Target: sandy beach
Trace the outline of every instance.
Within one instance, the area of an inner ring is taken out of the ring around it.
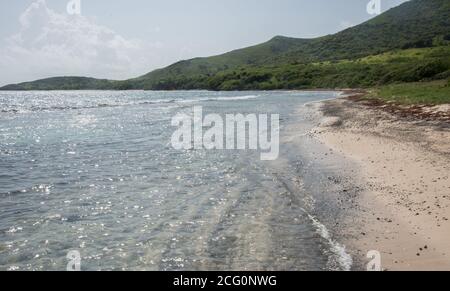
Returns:
[[[425,107],[408,111],[406,107],[395,110],[387,106],[352,100],[352,98],[343,98],[309,105],[310,111],[315,112],[317,119],[317,127],[311,132],[312,136],[328,147],[333,154],[354,164],[355,168],[349,175],[353,188],[347,192],[357,193],[353,200],[343,207],[348,213],[342,226],[345,243],[352,256],[364,266],[364,262],[368,262],[367,253],[372,250],[380,251],[383,270],[450,270],[450,124],[446,119],[449,113],[449,108],[444,106],[433,108]]]

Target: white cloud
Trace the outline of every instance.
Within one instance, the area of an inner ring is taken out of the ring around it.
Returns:
[[[151,64],[163,48],[163,44],[159,42],[151,43],[144,43],[135,39],[126,39],[111,29],[97,24],[92,20],[82,15],[69,15],[65,13],[60,14],[49,8],[44,0],[35,0],[22,14],[19,18],[20,26],[20,31],[8,38],[0,48],[0,67],[8,69],[0,69],[0,83],[4,84],[12,82],[26,81],[51,76],[71,75],[78,76],[90,76],[113,79],[123,79],[133,77],[146,72],[151,69]]]

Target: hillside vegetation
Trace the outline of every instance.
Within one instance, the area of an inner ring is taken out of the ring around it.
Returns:
[[[352,60],[328,61],[305,64],[291,64],[260,66],[247,66],[220,72],[212,76],[197,75],[192,77],[179,76],[160,82],[158,86],[154,86],[153,89],[165,90],[178,89],[195,89],[199,88],[213,90],[259,90],[292,89],[370,87],[379,85],[404,82],[414,82],[450,78],[450,46],[444,47],[401,50]]]
[[[76,77],[63,77],[41,80],[3,87],[2,90],[59,90],[104,89],[127,90],[131,89],[162,90],[198,89],[219,90],[256,90],[371,87],[406,82],[430,81],[450,78],[450,0],[411,0],[382,14],[364,23],[335,34],[313,39],[300,39],[278,36],[265,43],[247,48],[236,50],[222,55],[181,61],[165,68],[154,71],[140,77],[123,81],[113,81]]]
[[[389,85],[373,88],[369,94],[364,97],[367,98],[373,98],[380,99],[384,101],[407,105],[415,104],[430,105],[450,104],[450,80],[442,80],[440,81],[413,83],[409,83]]]
[[[26,83],[8,85],[0,89],[3,90],[105,90],[110,89],[117,86],[117,81],[103,80],[91,78],[83,77],[54,77],[40,80],[32,82],[24,82]]]

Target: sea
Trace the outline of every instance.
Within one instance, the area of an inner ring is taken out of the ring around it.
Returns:
[[[161,270],[165,271],[228,270],[351,270],[352,259],[332,225],[322,220],[333,221],[339,209],[327,206],[325,193],[335,190],[328,184],[331,169],[314,166],[311,157],[316,146],[307,133],[313,125],[300,110],[307,104],[340,96],[338,91],[260,91],[228,92],[190,91],[44,91],[12,92],[2,91],[0,95],[0,270],[65,270],[73,267],[74,251],[80,270]],[[280,118],[280,155],[276,161],[262,161],[257,150],[214,150],[198,149],[176,150],[170,142],[175,129],[172,124],[173,117],[181,113],[189,114],[194,106],[201,106],[206,114],[278,114]]]

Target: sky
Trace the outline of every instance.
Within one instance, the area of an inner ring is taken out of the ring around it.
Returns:
[[[0,85],[27,81],[56,76],[85,76],[112,79],[125,79],[139,76],[155,69],[163,67],[183,59],[220,54],[232,50],[264,42],[277,35],[304,38],[310,38],[334,33],[367,20],[375,16],[368,13],[367,4],[371,1],[381,1],[381,12],[407,1],[403,0],[201,0],[38,0],[0,0]],[[67,7],[71,1],[80,1],[80,12],[75,5]]]

